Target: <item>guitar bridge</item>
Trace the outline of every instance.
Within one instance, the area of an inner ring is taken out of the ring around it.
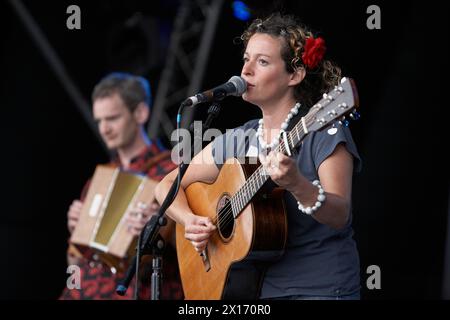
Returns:
[[[211,267],[207,251],[207,248],[200,253],[200,255],[202,258],[203,263],[205,268],[205,271],[208,272],[211,268]]]

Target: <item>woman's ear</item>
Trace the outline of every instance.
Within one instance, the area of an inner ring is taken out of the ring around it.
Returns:
[[[297,70],[291,74],[291,78],[289,84],[289,86],[295,86],[299,84],[303,80],[306,75],[306,72],[304,68],[297,68]]]
[[[150,113],[149,108],[147,104],[143,102],[139,103],[133,114],[135,119],[137,123],[141,125],[145,124],[149,117]]]

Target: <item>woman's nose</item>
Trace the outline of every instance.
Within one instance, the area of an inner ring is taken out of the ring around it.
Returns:
[[[253,74],[253,70],[252,66],[250,62],[245,62],[247,63],[244,63],[241,74],[247,76],[251,75]]]

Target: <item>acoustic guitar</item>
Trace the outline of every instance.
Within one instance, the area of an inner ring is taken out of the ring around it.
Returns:
[[[216,180],[212,183],[195,182],[188,186],[185,191],[188,203],[193,212],[198,215],[210,217],[217,227],[216,231],[211,235],[206,250],[200,255],[188,240],[184,239],[184,226],[177,224],[176,229],[177,254],[184,293],[186,299],[204,300],[209,299],[258,299],[265,270],[268,264],[280,258],[283,254],[287,236],[287,219],[282,198],[284,190],[280,188],[269,188],[267,182],[270,178],[262,165],[242,164],[236,159],[229,159],[222,167]],[[298,146],[308,133],[325,128],[340,119],[345,121],[346,114],[353,118],[359,115],[354,111],[358,105],[358,96],[354,81],[349,78],[342,78],[340,85],[324,95],[322,99],[309,110],[288,133],[283,134],[277,149],[287,155]]]

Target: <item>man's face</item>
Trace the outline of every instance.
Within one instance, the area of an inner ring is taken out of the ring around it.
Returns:
[[[139,124],[136,120],[134,114],[131,113],[117,93],[108,97],[100,98],[94,101],[93,110],[93,115],[101,135],[108,148],[112,150],[123,149],[132,144],[138,135],[139,131]]]

